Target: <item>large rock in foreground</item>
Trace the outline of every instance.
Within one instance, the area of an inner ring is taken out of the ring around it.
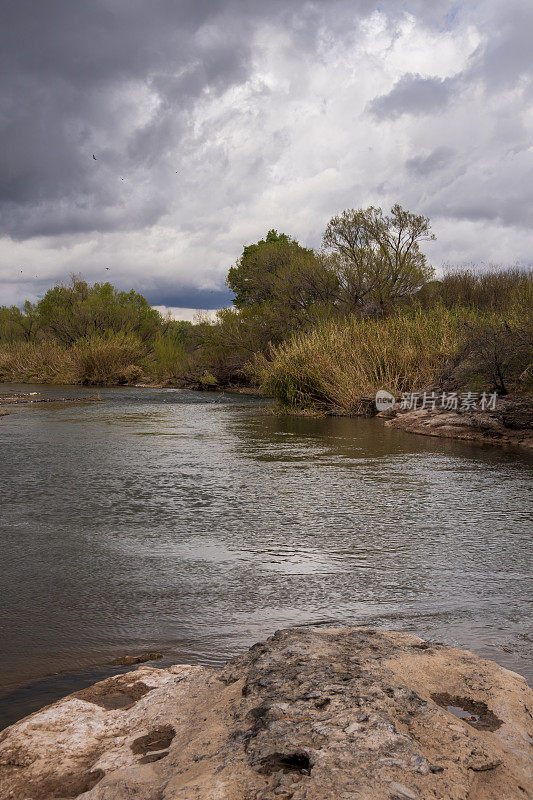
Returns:
[[[176,666],[166,669],[144,667],[81,691],[23,720],[0,734],[0,797],[19,800],[80,797],[84,800],[367,800],[431,800],[522,800],[530,796],[532,695],[523,678],[469,652],[429,643],[405,633],[315,627],[284,630],[219,670],[190,666]]]

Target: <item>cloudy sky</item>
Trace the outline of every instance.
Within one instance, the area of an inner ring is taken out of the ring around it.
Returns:
[[[184,309],[213,308],[230,302],[223,278],[245,244],[258,239],[273,227],[293,235],[308,246],[318,246],[328,218],[345,208],[373,204],[388,208],[395,202],[431,217],[437,241],[426,246],[432,263],[533,263],[533,59],[533,4],[528,0],[470,0],[463,2],[412,0],[95,0],[3,0],[0,17],[0,305],[34,300],[73,271],[91,280],[111,279],[118,287],[139,289],[154,305]]]

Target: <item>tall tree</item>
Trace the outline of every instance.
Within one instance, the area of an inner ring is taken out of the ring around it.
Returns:
[[[432,277],[433,272],[420,248],[420,242],[436,238],[431,232],[429,218],[403,210],[398,203],[392,207],[390,215],[385,216],[380,208],[354,209],[344,211],[330,220],[323,235],[323,245],[330,254],[332,266],[339,278],[343,303],[348,307],[373,302],[383,305],[413,293]]]
[[[313,250],[303,247],[296,241],[285,234],[270,230],[264,239],[255,244],[246,246],[241,257],[228,273],[227,284],[235,295],[234,305],[238,310],[250,309],[264,318],[269,317],[275,339],[276,329],[281,326],[283,332],[316,320],[317,312],[335,301],[339,282],[321,257],[317,256]]]

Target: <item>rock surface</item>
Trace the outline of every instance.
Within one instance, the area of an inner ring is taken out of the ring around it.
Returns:
[[[162,669],[143,667],[78,692],[6,729],[0,736],[0,798],[20,800],[79,798],[86,800],[340,800],[510,800],[530,798],[532,693],[522,677],[465,651],[425,642],[410,634],[351,628],[308,627],[283,631],[229,663],[221,670],[183,665]]]
[[[431,436],[452,438],[479,443],[516,447],[527,450],[533,450],[533,402],[527,398],[499,398],[497,408],[493,411],[472,411],[466,412],[420,409],[409,411],[386,411],[378,415],[388,419],[386,425],[403,429],[408,432],[417,433]]]

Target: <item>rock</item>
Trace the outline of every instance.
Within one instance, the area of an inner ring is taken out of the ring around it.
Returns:
[[[133,665],[143,663],[149,661],[157,660],[163,658],[162,653],[158,652],[145,652],[137,656],[127,655],[117,658],[110,662],[110,665],[114,666],[119,665]]]
[[[411,634],[352,628],[307,627],[282,631],[219,669],[182,665],[161,669],[147,665],[80,691],[16,723],[0,734],[0,800],[126,800],[335,800],[342,798],[357,800],[463,800],[524,800],[530,780],[532,693],[522,677],[468,652],[422,641]],[[460,719],[446,707],[452,701],[469,712],[469,721]]]
[[[438,437],[453,438],[466,441],[514,447],[527,450],[533,450],[533,402],[530,398],[505,397],[498,398],[495,410],[489,411],[457,411],[418,409],[407,411],[401,411],[395,408],[387,416],[386,426],[399,428],[408,432]]]
[[[391,797],[403,799],[412,800],[417,800],[417,796],[413,792],[403,785],[396,782],[390,782],[390,788],[392,793]]]

